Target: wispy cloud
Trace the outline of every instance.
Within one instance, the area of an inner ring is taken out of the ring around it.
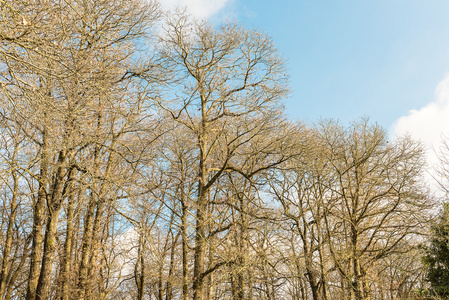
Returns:
[[[219,12],[222,11],[231,0],[161,0],[160,2],[164,10],[168,11],[173,10],[177,7],[186,8],[187,12],[197,19],[207,19],[215,15]]]

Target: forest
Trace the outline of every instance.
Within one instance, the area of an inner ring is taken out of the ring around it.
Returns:
[[[230,299],[241,300],[324,299],[431,299],[449,296],[449,247],[449,210],[426,184],[426,148],[408,136],[390,138],[386,130],[365,116],[346,126],[335,120],[295,121],[286,116],[284,104],[289,97],[288,66],[269,35],[229,22],[219,27],[194,19],[181,10],[165,15],[157,2],[142,0],[0,0],[0,299],[133,299],[182,300]],[[439,178],[449,178],[449,144],[443,144],[440,156]],[[441,190],[449,189],[447,182],[440,179]]]

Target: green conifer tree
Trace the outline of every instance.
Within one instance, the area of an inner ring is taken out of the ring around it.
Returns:
[[[427,281],[430,281],[432,293],[443,298],[449,297],[449,202],[445,202],[443,208],[439,221],[431,230],[433,235],[429,246],[425,248],[426,254],[423,258],[423,261],[427,268]]]

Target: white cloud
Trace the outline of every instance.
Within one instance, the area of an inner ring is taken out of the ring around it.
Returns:
[[[443,135],[449,138],[449,74],[447,74],[445,78],[439,83],[435,91],[435,100],[422,108],[417,110],[412,110],[405,116],[399,118],[392,127],[392,136],[398,136],[408,134],[412,137],[423,142],[427,149],[427,158],[430,166],[434,166],[438,164],[438,161],[435,152],[438,152],[441,145]],[[435,184],[430,182],[431,186]],[[430,168],[429,172],[433,173]]]
[[[409,114],[398,119],[393,126],[393,134],[395,136],[408,133],[413,137],[419,139],[427,145],[438,146],[441,140],[441,134],[449,132],[449,75],[439,83],[436,89],[436,101],[430,103],[424,107],[418,110],[413,110],[409,112]]]
[[[231,0],[159,0],[164,10],[168,11],[173,10],[177,7],[185,7],[188,13],[194,17],[198,19],[207,19],[212,16],[217,14],[219,11],[223,10],[230,1]]]

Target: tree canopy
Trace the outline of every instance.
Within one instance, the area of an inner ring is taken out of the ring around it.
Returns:
[[[309,124],[289,120],[284,113],[284,103],[289,95],[287,63],[268,34],[232,23],[216,26],[194,20],[180,11],[163,15],[157,2],[138,0],[30,0],[0,1],[0,227],[0,299],[169,299],[412,299],[416,290],[426,288],[424,265],[419,261],[423,253],[418,247],[427,233],[434,202],[423,182],[426,155],[421,144],[407,137],[389,138],[385,130],[365,117],[345,126],[331,119]],[[447,222],[432,228],[433,236],[425,260],[431,285],[441,296],[446,294]]]

